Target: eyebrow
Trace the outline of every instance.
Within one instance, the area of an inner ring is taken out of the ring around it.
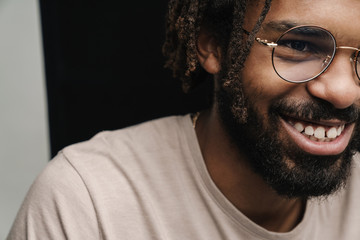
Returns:
[[[303,25],[295,22],[289,21],[283,20],[285,21],[271,21],[262,25],[262,28],[266,31],[271,30],[280,32],[284,32],[291,28],[301,25]]]
[[[276,31],[280,33],[283,33],[288,30],[295,27],[302,26],[304,27],[297,29],[291,33],[295,34],[299,34],[305,36],[320,36],[318,37],[328,36],[324,31],[320,30],[322,28],[310,28],[306,27],[309,25],[300,24],[295,22],[287,21],[272,21],[263,25],[262,27],[265,31],[266,32],[272,31]]]

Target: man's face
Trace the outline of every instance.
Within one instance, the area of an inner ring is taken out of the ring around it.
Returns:
[[[358,146],[359,136],[356,123],[360,111],[359,106],[360,92],[359,81],[355,73],[353,64],[348,60],[353,56],[354,51],[343,49],[338,49],[335,58],[327,71],[310,82],[297,84],[284,81],[274,71],[271,60],[272,49],[255,42],[242,73],[242,86],[219,87],[217,103],[220,115],[229,134],[242,152],[246,155],[254,170],[260,174],[279,194],[291,197],[307,197],[325,195],[332,193],[345,183],[350,168],[352,155]],[[360,22],[360,1],[354,0],[319,0],[315,1],[305,0],[274,0],[271,9],[264,22],[257,36],[263,39],[274,41],[282,34],[272,26],[286,23],[300,25],[313,25],[322,27],[330,31],[335,36],[338,46],[360,47],[360,25],[355,23]],[[251,30],[257,19],[258,14],[252,14],[262,8],[261,4],[257,6],[251,6],[244,26],[246,30]],[[239,117],[241,109],[238,104],[238,97],[244,94],[248,116],[246,123],[242,123]],[[322,131],[325,130],[325,137],[316,137],[312,132]],[[336,130],[336,137],[326,137],[331,135]],[[305,133],[301,128],[307,128]]]

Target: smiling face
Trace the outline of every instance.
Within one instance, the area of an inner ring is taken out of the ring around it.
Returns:
[[[273,49],[255,42],[247,59],[242,74],[242,86],[218,87],[217,98],[218,112],[225,128],[241,152],[247,157],[250,164],[279,194],[291,197],[307,197],[325,195],[332,193],[345,183],[351,164],[351,157],[358,146],[359,138],[359,131],[355,131],[359,114],[360,86],[353,64],[349,59],[354,56],[354,51],[342,48],[338,49],[332,63],[325,72],[311,81],[304,83],[289,83],[280,78],[274,70],[271,58]],[[315,1],[303,0],[297,1],[274,0],[271,8],[257,36],[274,42],[282,33],[283,26],[304,25],[319,26],[328,30],[335,36],[338,46],[347,46],[356,47],[360,46],[360,25],[351,23],[360,21],[360,1],[354,0],[319,0]],[[257,19],[255,12],[259,12],[259,6],[251,6],[243,28],[251,30]],[[248,116],[246,123],[242,123],[238,117],[242,109],[237,105],[240,94],[245,97]],[[303,42],[286,45],[303,51]]]

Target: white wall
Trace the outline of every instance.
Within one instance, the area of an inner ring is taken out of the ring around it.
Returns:
[[[0,239],[5,239],[17,212],[30,185],[36,176],[46,164],[49,158],[49,149],[48,138],[46,104],[41,35],[39,6],[37,0],[0,0]]]

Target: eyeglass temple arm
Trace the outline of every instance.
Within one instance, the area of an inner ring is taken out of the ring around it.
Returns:
[[[350,60],[354,62],[359,61],[357,60],[358,58],[358,54],[359,56],[360,49],[354,47],[344,46],[337,46],[336,49],[346,49],[356,51],[356,56],[354,57],[350,57]]]
[[[360,49],[354,47],[344,46],[337,46],[336,49],[347,49],[357,51],[358,51],[359,53]]]
[[[279,45],[273,42],[268,42],[268,40],[257,38],[255,40],[259,43],[263,45],[268,46],[273,48],[277,46]],[[248,35],[250,34],[250,32],[244,29],[243,28],[244,33]]]
[[[255,40],[259,43],[266,46],[274,48],[274,47],[278,46],[278,44],[273,42],[268,42],[268,40],[264,39],[256,38]]]

